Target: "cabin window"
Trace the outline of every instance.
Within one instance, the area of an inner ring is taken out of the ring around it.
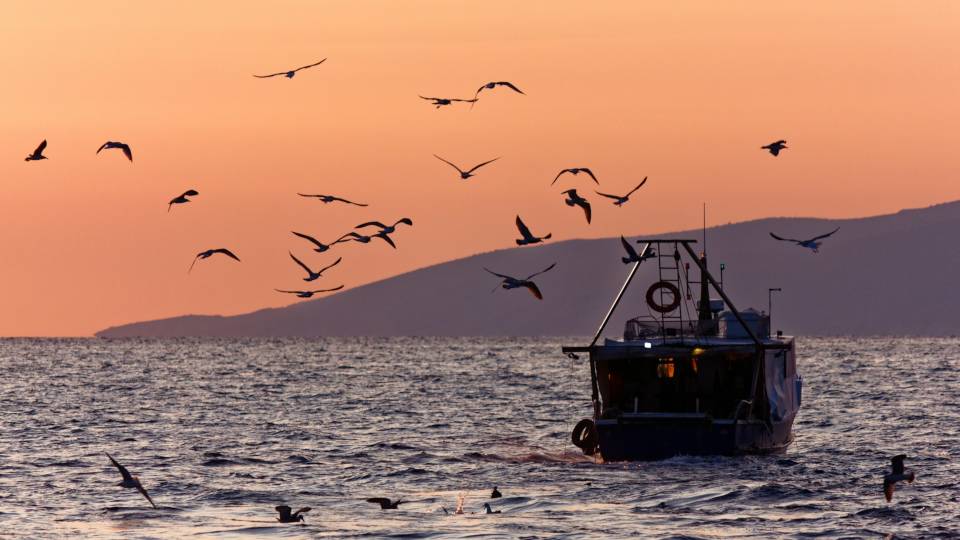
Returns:
[[[657,370],[657,377],[661,379],[667,378],[668,379],[673,379],[675,372],[674,358],[662,358],[658,359]]]

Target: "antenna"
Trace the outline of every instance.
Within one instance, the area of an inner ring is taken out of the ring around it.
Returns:
[[[705,255],[707,251],[706,234],[706,204],[704,201],[703,206],[703,234],[702,232],[703,238],[703,251]]]

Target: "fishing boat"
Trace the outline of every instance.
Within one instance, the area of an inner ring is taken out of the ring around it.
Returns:
[[[727,455],[777,453],[785,451],[793,439],[792,426],[801,403],[802,377],[797,373],[794,339],[779,332],[771,335],[769,313],[749,309],[739,312],[725,292],[721,281],[717,281],[708,270],[706,255],[694,253],[695,239],[647,239],[637,241],[644,246],[589,346],[563,346],[562,351],[572,358],[588,353],[594,416],[579,421],[572,432],[573,443],[588,455],[597,455],[605,461],[657,460],[679,455]],[[645,298],[648,314],[627,320],[622,339],[599,339],[641,265],[656,265],[656,280],[646,290]],[[699,289],[699,298],[695,303],[691,291]]]

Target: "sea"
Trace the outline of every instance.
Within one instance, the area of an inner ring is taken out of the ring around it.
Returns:
[[[0,343],[0,538],[674,538],[960,538],[960,339],[798,337],[798,368],[805,379],[802,408],[794,426],[795,441],[782,456],[678,457],[653,463],[604,463],[584,455],[569,442],[572,426],[591,412],[587,360],[564,357],[560,345],[585,345],[585,338],[221,339],[6,339]],[[917,481],[899,486],[892,503],[884,501],[881,484],[891,456],[904,453]],[[121,478],[104,453],[109,453],[138,476],[158,506],[155,510],[135,490],[116,487]],[[278,524],[274,506],[310,507],[304,524]],[[371,497],[403,498],[399,510],[385,510],[364,500]],[[452,513],[461,497],[465,514]],[[504,497],[488,498],[495,485]],[[484,514],[485,501],[499,514]]]

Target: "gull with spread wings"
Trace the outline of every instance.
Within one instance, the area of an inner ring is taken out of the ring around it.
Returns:
[[[168,213],[174,204],[182,204],[187,203],[192,201],[187,197],[196,196],[200,194],[195,190],[191,189],[182,193],[181,195],[170,200],[168,204]]]
[[[300,67],[292,70],[279,72],[267,75],[253,75],[254,77],[259,78],[268,78],[278,76],[283,76],[289,79],[293,78],[296,72],[316,66],[322,64],[326,59],[325,57],[324,59],[316,63]]]
[[[483,85],[476,90],[474,101],[478,99],[480,92],[486,89],[493,89],[500,86],[506,87],[518,93],[525,95],[525,93],[513,84],[507,81],[492,81],[494,82],[489,82]]]
[[[528,289],[538,300],[542,300],[543,296],[539,288],[532,280],[532,278],[549,271],[555,267],[557,263],[553,263],[545,269],[530,275],[523,279],[513,277],[495,272],[484,267],[485,271],[502,279],[501,284],[497,286],[507,290],[521,287]],[[493,291],[497,290],[494,287]]]
[[[99,154],[101,150],[108,149],[120,149],[129,161],[133,162],[132,151],[128,144],[122,142],[112,141],[107,141],[98,149],[96,153]]]
[[[521,246],[525,245],[538,243],[551,238],[552,233],[549,233],[541,237],[534,236],[522,220],[518,214],[516,220],[516,226],[523,238],[516,240],[517,245]]]
[[[42,154],[47,145],[47,141],[48,140],[44,139],[33,152],[26,157],[24,161],[32,161],[37,160],[48,159],[47,156],[43,156]]]
[[[647,180],[645,176],[641,183],[640,183],[626,194],[622,196],[604,193],[597,191],[594,192],[597,194],[614,200],[613,204],[617,206],[621,206],[627,202],[628,202],[630,196],[645,184]]]
[[[567,196],[564,202],[569,206],[579,206],[584,212],[588,224],[590,224],[592,215],[590,203],[576,192],[576,189],[571,189],[561,192]]]
[[[565,173],[569,173],[575,176],[582,172],[585,173],[593,179],[593,181],[599,185],[599,182],[593,172],[589,168],[581,167],[575,167],[573,168],[567,168],[560,171],[555,178],[551,185],[554,185],[559,178]]]
[[[441,107],[450,105],[455,102],[464,102],[473,104],[479,99],[470,99],[445,98],[431,97],[426,97],[421,95],[417,95],[422,99],[427,100],[432,102],[431,104],[436,106],[437,109],[442,108]]]
[[[628,242],[622,235],[621,237],[621,242],[624,249],[627,253],[627,256],[621,258],[622,262],[626,264],[641,262],[644,260],[656,257],[656,253],[652,248],[648,248],[642,259],[638,253]]]
[[[761,149],[768,150],[774,157],[778,156],[781,150],[788,148],[785,140],[780,140],[761,147]]]
[[[359,206],[364,207],[368,206],[368,204],[357,203],[340,197],[330,195],[318,194],[310,194],[298,193],[299,196],[303,197],[312,198],[316,198],[324,203],[338,202],[342,202],[347,204]]]
[[[122,481],[116,485],[124,488],[137,489],[148,501],[155,510],[157,507],[137,477],[131,475],[131,474],[124,466],[119,463],[111,456],[107,453],[105,453],[112,463],[118,470],[122,476]]]
[[[304,522],[304,514],[310,511],[312,507],[304,507],[299,509],[295,512],[292,512],[292,507],[285,505],[280,505],[275,507],[275,509],[279,514],[277,520],[282,523],[287,523]]]
[[[188,274],[190,272],[197,261],[202,259],[206,259],[216,254],[222,254],[227,256],[239,262],[241,261],[237,256],[228,249],[224,248],[218,248],[214,249],[211,249],[198,253],[193,262],[188,270]]]
[[[342,258],[339,258],[331,264],[315,272],[308,266],[291,253],[288,252],[291,258],[302,268],[307,272],[308,276],[309,277],[303,278],[304,281],[309,282],[320,278],[325,271],[337,265],[341,262]]]
[[[330,249],[335,244],[348,241],[349,233],[342,236],[329,244],[326,244],[321,242],[312,236],[294,231],[291,231],[292,234],[308,241],[315,245],[314,252],[322,253]]]
[[[282,293],[290,294],[294,294],[300,298],[310,298],[314,295],[319,293],[330,292],[336,291],[341,289],[345,286],[341,285],[340,286],[328,289],[308,290],[285,290],[275,289],[275,291]]]
[[[829,233],[828,233],[805,240],[801,240],[781,237],[771,232],[768,234],[776,240],[783,241],[792,242],[801,247],[811,249],[814,253],[818,253],[819,248],[822,244],[821,240],[831,236],[839,230],[839,227]]]
[[[394,248],[396,248],[395,242],[388,236],[396,231],[396,227],[400,224],[405,224],[409,226],[413,225],[412,219],[404,217],[398,220],[392,225],[387,225],[378,221],[372,221],[363,223],[355,227],[357,229],[374,226],[379,228],[380,230],[372,236],[381,238]]]
[[[475,175],[473,173],[478,169],[501,158],[498,157],[481,163],[466,171],[463,170],[453,163],[435,154],[434,153],[434,157],[446,163],[457,170],[462,180],[466,180]]]

